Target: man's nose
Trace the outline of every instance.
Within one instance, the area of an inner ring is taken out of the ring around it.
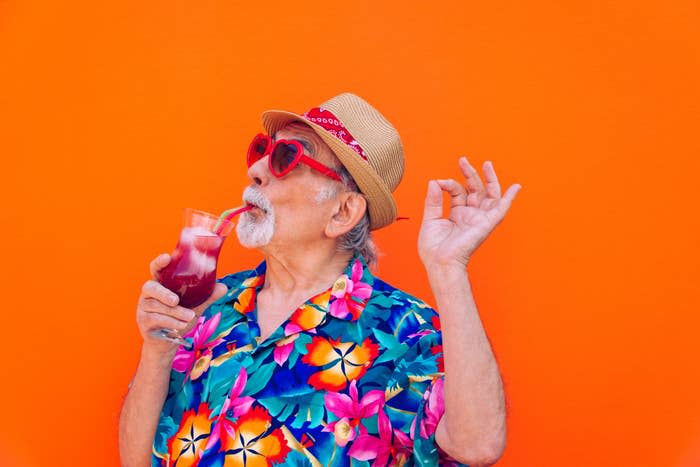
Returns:
[[[258,160],[249,167],[247,172],[250,179],[258,186],[265,186],[269,181],[272,175],[269,170],[268,163],[269,154]]]

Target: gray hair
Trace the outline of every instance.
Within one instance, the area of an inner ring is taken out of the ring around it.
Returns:
[[[342,252],[350,251],[360,253],[364,258],[368,265],[373,268],[377,265],[379,251],[372,237],[370,226],[369,210],[366,209],[364,215],[356,225],[349,231],[340,237],[337,249]],[[341,177],[341,182],[347,191],[355,192],[366,198],[360,191],[356,183],[351,175],[343,165],[335,169]]]

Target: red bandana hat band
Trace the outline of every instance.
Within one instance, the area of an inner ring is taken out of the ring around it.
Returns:
[[[315,123],[334,135],[340,140],[361,156],[363,160],[367,161],[367,157],[359,144],[350,133],[342,124],[333,113],[321,107],[315,107],[303,114],[302,116],[309,121]]]

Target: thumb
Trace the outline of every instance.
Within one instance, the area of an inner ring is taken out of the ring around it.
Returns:
[[[442,218],[443,212],[443,206],[442,191],[438,183],[431,179],[428,183],[428,188],[425,200],[425,205],[423,218],[423,222]]]
[[[194,308],[195,313],[199,316],[209,305],[216,301],[227,293],[228,289],[226,285],[222,283],[216,282],[214,290],[210,296],[205,302]]]
[[[211,295],[204,304],[208,305],[216,301],[220,298],[225,295],[228,290],[225,284],[217,282],[213,291]]]
[[[228,289],[226,285],[222,283],[218,282],[217,282],[215,286],[214,290],[210,298],[213,302],[217,300],[223,296],[228,292]]]

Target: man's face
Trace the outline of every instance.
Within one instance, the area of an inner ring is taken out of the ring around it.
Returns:
[[[252,183],[244,191],[244,200],[260,207],[251,210],[241,215],[236,229],[240,242],[247,247],[261,247],[271,245],[296,245],[303,248],[323,238],[324,229],[332,212],[336,189],[340,187],[340,183],[326,176],[304,164],[300,164],[282,178],[277,178],[270,172],[268,163],[269,155],[259,160],[248,169],[248,175]],[[331,150],[312,129],[303,123],[293,122],[278,131],[273,137],[274,141],[282,139],[299,141],[304,148],[304,154],[331,168],[338,168],[341,164]]]

